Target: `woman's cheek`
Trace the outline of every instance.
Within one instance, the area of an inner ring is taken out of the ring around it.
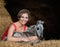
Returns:
[[[29,19],[26,20],[29,21]]]

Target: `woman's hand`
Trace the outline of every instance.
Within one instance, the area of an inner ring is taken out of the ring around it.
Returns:
[[[27,42],[31,41],[28,39],[30,38],[22,38],[22,41]]]
[[[33,41],[34,41],[38,39],[37,36],[30,36],[32,37],[22,38],[22,41],[26,42]]]
[[[30,42],[31,41],[34,41],[38,39],[37,36],[33,36],[29,37]]]

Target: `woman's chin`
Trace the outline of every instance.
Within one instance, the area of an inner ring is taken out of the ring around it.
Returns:
[[[27,23],[22,23],[22,25],[25,25]]]

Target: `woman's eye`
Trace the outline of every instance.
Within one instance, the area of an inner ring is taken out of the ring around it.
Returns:
[[[21,18],[24,18],[22,15]]]
[[[28,18],[29,17],[25,17],[27,20]],[[23,15],[21,18],[24,18]]]
[[[28,17],[25,18],[28,19]]]

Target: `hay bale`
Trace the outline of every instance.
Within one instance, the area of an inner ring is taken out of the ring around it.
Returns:
[[[10,15],[6,9],[5,9],[4,5],[5,5],[3,0],[1,0],[0,3],[0,38],[2,34],[7,27],[12,21],[10,17]]]
[[[31,43],[21,43],[9,42],[5,41],[7,42],[1,41],[0,42],[0,47],[60,47],[60,40],[48,40],[46,41],[44,40],[36,44],[31,45]]]

